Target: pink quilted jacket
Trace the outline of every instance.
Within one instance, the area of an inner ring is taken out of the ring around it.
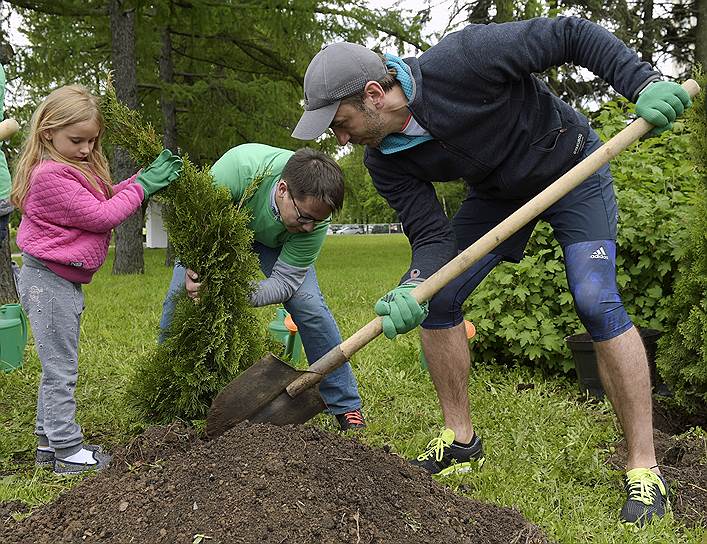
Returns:
[[[114,194],[109,200],[100,192],[93,188],[81,171],[67,164],[45,159],[35,167],[30,178],[30,189],[24,205],[24,210],[17,236],[17,245],[23,251],[43,261],[51,270],[67,280],[87,284],[106,259],[112,229],[118,225],[141,207],[144,194],[142,186],[135,182],[136,175],[113,187]]]

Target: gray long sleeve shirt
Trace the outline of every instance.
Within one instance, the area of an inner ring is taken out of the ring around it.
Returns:
[[[255,283],[250,299],[251,304],[256,307],[285,302],[289,300],[300,287],[303,283],[308,269],[307,267],[298,267],[290,265],[279,259],[275,263],[271,272],[270,276]]]

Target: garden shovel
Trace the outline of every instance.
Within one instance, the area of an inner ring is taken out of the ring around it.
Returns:
[[[382,333],[381,317],[377,317],[303,371],[297,370],[270,354],[254,364],[227,385],[214,399],[208,413],[206,432],[210,438],[216,437],[240,422],[247,420],[251,422],[267,422],[278,425],[303,423],[327,408],[319,393],[318,383],[329,373],[341,366],[354,354]],[[648,122],[639,118],[537,195],[414,289],[411,293],[418,302],[428,301],[441,289],[501,243],[551,206],[626,148],[653,128]],[[683,85],[692,98],[701,90],[695,80],[688,80]]]

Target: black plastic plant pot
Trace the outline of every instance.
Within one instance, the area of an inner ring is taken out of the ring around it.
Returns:
[[[604,391],[600,380],[593,343],[588,333],[584,333],[566,337],[565,340],[572,353],[581,394],[587,394],[598,399],[603,399]],[[639,330],[646,352],[651,375],[651,382],[657,394],[667,394],[665,385],[658,381],[655,361],[657,346],[657,341],[663,332],[653,329],[645,328]]]

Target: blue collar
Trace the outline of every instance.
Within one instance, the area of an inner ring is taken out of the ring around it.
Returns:
[[[387,136],[381,141],[378,149],[384,154],[390,154],[405,150],[425,142],[432,139],[431,135],[411,136],[400,133],[395,133]],[[396,78],[400,84],[405,95],[409,102],[413,101],[415,94],[415,82],[408,65],[403,62],[399,57],[386,53],[384,56],[386,60],[386,67],[396,69]]]

